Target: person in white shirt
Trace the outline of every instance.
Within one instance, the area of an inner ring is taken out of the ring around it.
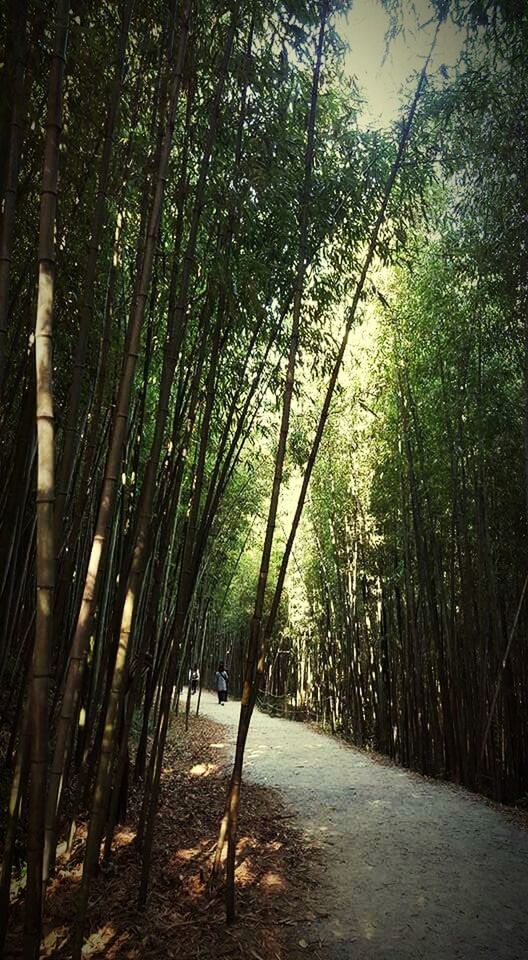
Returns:
[[[219,704],[222,705],[227,701],[227,695],[228,675],[225,669],[223,661],[220,661],[215,676],[215,687],[217,691]]]

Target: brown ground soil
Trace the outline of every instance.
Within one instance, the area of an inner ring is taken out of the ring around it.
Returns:
[[[287,960],[305,946],[302,935],[303,924],[315,918],[308,907],[314,882],[311,876],[313,857],[307,861],[301,837],[293,827],[291,816],[275,790],[251,783],[244,788],[240,822],[237,873],[238,922],[229,928],[225,926],[222,885],[211,898],[205,883],[222,812],[230,769],[224,728],[210,719],[192,718],[187,734],[179,717],[174,722],[163,773],[162,797],[158,815],[148,905],[142,913],[136,908],[141,861],[134,842],[139,791],[131,796],[130,819],[116,834],[112,864],[93,881],[84,956],[112,960],[143,960],[177,957],[181,960],[208,960],[212,958],[252,958],[256,960]],[[70,938],[80,880],[84,828],[82,824],[70,860],[61,862],[46,899],[42,957],[66,960],[70,955]],[[15,958],[22,954],[22,903],[15,902],[6,957]]]

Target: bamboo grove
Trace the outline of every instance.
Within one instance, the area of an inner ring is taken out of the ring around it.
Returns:
[[[465,76],[429,98],[426,125],[441,116],[445,135],[439,156],[443,175],[428,194],[426,214],[408,237],[404,256],[390,274],[379,272],[325,436],[277,634],[268,661],[262,708],[279,713],[314,717],[338,733],[430,776],[445,777],[505,802],[524,804],[527,796],[526,655],[527,404],[525,115],[526,67],[521,51],[525,26],[470,48]],[[304,423],[298,423],[294,453],[299,471],[307,469],[309,441]]]
[[[80,958],[89,912],[90,884],[102,860],[111,860],[114,830],[127,813],[128,781],[134,778],[143,798],[135,836],[142,867],[137,907],[145,909],[169,723],[191,663],[199,662],[204,675],[229,653],[232,681],[243,697],[237,752],[211,878],[217,879],[226,845],[226,917],[234,921],[236,843],[245,741],[257,698],[309,713],[344,735],[413,767],[516,802],[526,794],[526,575],[528,374],[526,320],[525,70],[526,19],[514,3],[435,6],[431,53],[410,85],[400,121],[385,133],[361,122],[361,95],[344,70],[346,51],[338,31],[348,5],[319,0],[212,3],[194,0],[119,1],[9,0],[0,13],[4,46],[0,111],[0,625],[0,716],[6,810],[0,900],[2,943],[8,926],[11,877],[25,876],[24,957],[38,957],[45,886],[83,818],[87,829],[72,955]],[[463,65],[452,76],[432,65],[436,32],[449,15],[466,31]],[[283,503],[294,490],[296,507],[290,516]],[[403,11],[390,4],[395,25]]]

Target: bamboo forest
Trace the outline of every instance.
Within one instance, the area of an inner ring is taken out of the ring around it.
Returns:
[[[528,954],[528,5],[520,0],[1,0],[0,28],[0,954],[14,958],[161,958],[519,960]]]

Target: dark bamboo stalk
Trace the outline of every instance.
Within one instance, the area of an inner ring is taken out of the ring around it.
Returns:
[[[36,609],[35,640],[29,690],[30,729],[29,820],[27,851],[27,881],[25,903],[24,960],[35,960],[39,954],[41,931],[43,856],[44,848],[44,801],[46,793],[48,734],[48,699],[53,621],[54,589],[54,509],[55,487],[54,469],[55,451],[53,397],[52,327],[55,284],[55,240],[59,159],[59,142],[62,123],[63,83],[69,20],[69,0],[57,0],[54,46],[50,76],[44,154],[44,165],[40,217],[38,301],[35,334],[37,449],[37,496]]]

